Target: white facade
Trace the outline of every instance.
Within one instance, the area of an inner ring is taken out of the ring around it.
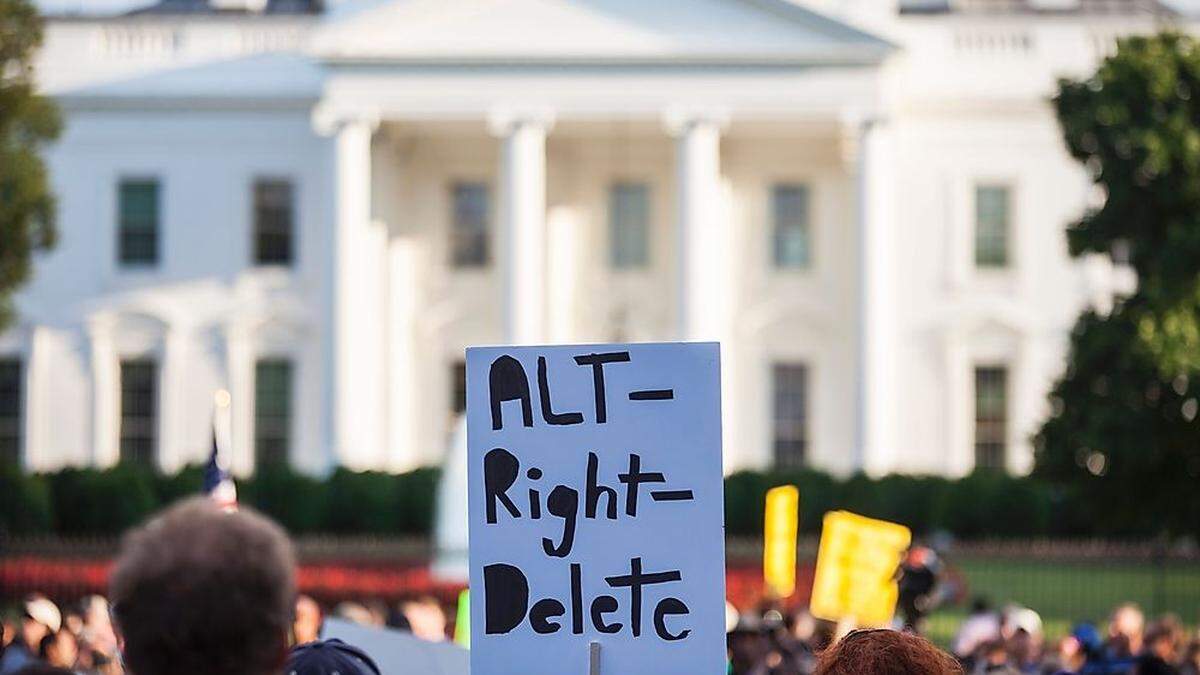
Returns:
[[[1048,100],[1057,76],[1087,74],[1121,34],[1154,30],[1149,14],[1074,12],[903,12],[886,0],[654,0],[352,0],[320,14],[156,13],[118,17],[50,18],[38,70],[41,86],[63,106],[67,128],[48,156],[60,208],[58,248],[38,258],[34,280],[18,295],[19,322],[0,339],[0,356],[23,365],[21,455],[29,470],[115,463],[121,457],[121,360],[142,356],[156,365],[154,454],[165,471],[207,457],[213,390],[232,391],[230,443],[236,472],[254,470],[256,362],[267,357],[292,363],[286,452],[295,466],[316,473],[338,464],[395,471],[441,462],[450,433],[456,364],[469,344],[715,339],[723,343],[726,469],[769,466],[777,443],[774,363],[804,365],[802,421],[806,463],[833,471],[967,473],[977,462],[976,368],[1003,368],[1002,463],[1013,472],[1028,471],[1048,388],[1064,367],[1068,332],[1080,310],[1131,287],[1130,273],[1101,259],[1071,260],[1062,232],[1095,197],[1083,170],[1066,155]],[[132,268],[118,262],[119,183],[146,178],[158,182],[157,264]],[[292,263],[255,264],[253,184],[264,177],[292,185]],[[644,187],[650,210],[645,266],[619,270],[610,263],[610,186],[632,182]],[[455,184],[487,185],[488,264],[467,269],[450,264]],[[772,196],[775,185],[805,187],[807,265],[775,265]],[[978,187],[997,186],[1005,196],[1004,265],[978,265]]]

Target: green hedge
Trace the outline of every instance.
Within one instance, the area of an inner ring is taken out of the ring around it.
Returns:
[[[112,536],[141,521],[166,504],[201,491],[203,468],[192,466],[167,476],[139,466],[119,465],[109,469],[68,469],[46,474],[25,474],[10,466],[0,466],[0,534],[58,534],[66,536]],[[276,519],[293,534],[321,533],[395,535],[426,535],[432,530],[434,501],[439,470],[426,468],[400,474],[373,472],[358,473],[339,468],[323,481],[285,468],[272,468],[237,482],[240,503],[250,505]]]
[[[797,484],[801,493],[801,531],[817,534],[823,513],[837,508],[903,523],[920,535],[944,530],[961,538],[1006,537],[1076,537],[1124,534],[1105,531],[1105,519],[1088,516],[1092,511],[1069,493],[1034,479],[982,472],[959,479],[895,475],[874,479],[859,474],[842,480],[817,471],[739,472],[725,480],[726,529],[730,535],[755,537],[761,535],[764,494],[771,486]],[[427,535],[432,531],[438,470],[426,468],[399,475],[338,469],[322,480],[279,467],[262,471],[252,478],[237,481],[240,500],[272,516],[294,534],[319,533],[378,535]],[[0,533],[26,534],[55,533],[70,536],[111,536],[144,519],[148,514],[177,499],[199,492],[203,470],[191,466],[174,475],[160,475],[141,467],[119,466],[107,470],[69,469],[47,474],[24,474],[12,468],[0,467]],[[1151,517],[1140,537],[1156,535]]]
[[[1086,517],[1083,505],[1062,489],[1027,477],[1015,477],[993,472],[978,472],[959,479],[923,476],[891,475],[876,479],[858,475],[840,480],[820,472],[801,470],[788,472],[742,472],[731,475],[725,481],[726,530],[731,535],[760,536],[762,528],[765,492],[773,486],[792,484],[799,487],[801,498],[801,531],[814,534],[820,532],[822,514],[830,510],[841,509],[906,524],[919,535],[942,531],[967,539],[991,538],[1080,537],[1108,534],[1102,524]],[[1151,536],[1157,532],[1149,531],[1141,534]]]

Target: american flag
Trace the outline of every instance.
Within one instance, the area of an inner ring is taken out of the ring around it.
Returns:
[[[221,507],[228,510],[235,510],[237,506],[237,496],[236,487],[232,477],[226,469],[220,464],[220,450],[217,440],[216,429],[214,424],[212,439],[212,451],[204,472],[203,485],[202,491]]]

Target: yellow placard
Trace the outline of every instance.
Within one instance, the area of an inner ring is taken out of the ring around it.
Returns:
[[[763,562],[764,582],[768,595],[777,598],[785,598],[794,594],[796,583],[796,567],[797,533],[799,521],[799,489],[791,485],[772,488],[766,493]]]
[[[902,525],[864,517],[846,511],[835,511],[825,514],[815,573],[810,609],[813,616],[832,621],[851,620],[861,627],[887,626],[892,620],[898,595],[896,572],[904,553],[911,543],[911,531]]]

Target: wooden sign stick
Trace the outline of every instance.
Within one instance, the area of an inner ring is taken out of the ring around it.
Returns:
[[[600,675],[600,643],[593,641],[589,643],[589,675]]]

